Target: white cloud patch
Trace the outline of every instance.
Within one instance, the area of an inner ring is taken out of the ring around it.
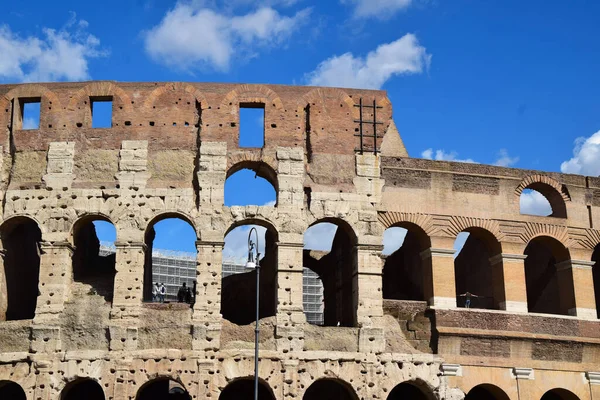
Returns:
[[[334,56],[320,63],[315,70],[307,75],[307,80],[310,85],[323,86],[379,89],[391,78],[398,75],[418,74],[429,68],[432,55],[427,53],[426,48],[420,45],[417,37],[413,34],[407,34],[393,42],[384,44],[379,46],[364,57],[356,57],[351,53],[346,53],[338,56]]]
[[[389,255],[393,253],[399,249],[403,245],[407,232],[406,228],[397,227],[393,227],[385,230],[383,237],[383,245],[384,247],[382,253],[384,255]]]
[[[330,251],[337,228],[336,224],[328,223],[320,223],[310,227],[305,231],[304,238],[304,249],[311,250],[326,251]]]
[[[247,261],[248,253],[248,236],[251,228],[254,227],[257,229],[259,240],[259,251],[261,255],[261,260],[265,254],[265,238],[266,228],[256,225],[243,225],[245,226],[238,227],[229,232],[225,237],[224,242],[223,258],[237,262],[243,263]],[[252,240],[256,240],[253,233]]]
[[[439,161],[450,161],[470,163],[477,163],[472,159],[458,159],[457,156],[458,154],[455,152],[450,152],[448,153],[443,150],[434,150],[430,147],[421,153],[422,158],[427,159]]]
[[[520,197],[520,213],[524,214],[540,216],[548,216],[552,213],[552,209],[550,204],[548,200],[540,193],[536,191],[529,189],[524,189]]]
[[[39,127],[39,122],[38,122],[32,118],[25,118],[23,121],[22,125],[22,129],[27,130],[34,129],[38,129]]]
[[[414,2],[411,0],[341,0],[341,4],[350,4],[354,6],[354,10],[353,14],[355,18],[370,18],[387,19],[393,16],[397,12],[408,8]]]
[[[566,161],[561,164],[561,171],[564,173],[568,173],[579,174],[589,176],[600,176],[600,130],[589,137],[588,138],[580,137],[575,140],[575,146],[573,152],[573,156],[570,160]]]
[[[160,23],[144,34],[146,51],[153,60],[169,67],[191,72],[207,66],[220,71],[227,71],[234,58],[246,59],[255,56],[257,49],[272,47],[282,44],[294,31],[308,19],[310,9],[304,9],[291,16],[285,16],[270,7],[263,7],[244,15],[228,15],[205,7],[201,4],[179,2],[172,10],[168,11]]]
[[[24,37],[12,31],[8,25],[0,25],[0,80],[12,80],[24,82],[39,81],[58,81],[63,80],[76,81],[89,79],[88,63],[91,58],[106,56],[106,52],[100,49],[100,42],[97,38],[86,31],[88,23],[82,20],[77,21],[73,13],[71,20],[61,30],[42,28],[42,37],[30,36]]]
[[[510,167],[517,163],[519,161],[519,157],[511,157],[508,153],[506,149],[501,149],[498,153],[498,158],[494,164],[494,165],[504,167]]]

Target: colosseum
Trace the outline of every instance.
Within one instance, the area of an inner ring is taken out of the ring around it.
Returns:
[[[260,279],[259,399],[390,399],[600,400],[600,294],[600,273],[594,267],[600,251],[600,178],[471,164],[409,158],[392,117],[392,106],[385,91],[267,85],[191,83],[130,83],[96,82],[0,85],[1,205],[0,243],[0,399],[36,400],[113,399],[252,399],[254,384],[254,272],[222,280],[223,237],[235,227],[251,224],[265,227],[267,244]],[[196,294],[193,306],[149,303],[154,224],[173,216],[188,222],[196,230]],[[249,169],[272,184],[277,194],[275,206],[224,206],[225,179],[241,169]],[[312,269],[322,280],[324,295],[323,325],[309,324],[303,308],[302,269]],[[264,109],[264,144],[261,148],[239,146],[240,108]],[[305,230],[322,221],[337,225],[331,251],[319,254],[303,249]],[[114,256],[100,260],[92,223],[99,220],[113,223],[117,233]],[[553,209],[549,216],[520,214],[520,196],[529,189],[542,193]],[[382,256],[384,231],[400,227],[407,231],[401,247],[391,255]],[[111,127],[93,128],[94,103],[111,101]],[[29,103],[39,103],[39,125],[33,130],[24,125],[24,110]],[[462,231],[469,235],[459,255],[455,256],[454,241]]]

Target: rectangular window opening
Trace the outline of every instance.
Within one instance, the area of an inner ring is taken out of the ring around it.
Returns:
[[[40,125],[41,99],[37,98],[31,99],[20,99],[22,115],[21,116],[22,124],[21,128],[24,130],[28,130],[39,129]]]
[[[112,128],[112,97],[97,97],[90,99],[92,119],[92,128]]]
[[[265,119],[265,108],[264,104],[258,103],[251,103],[247,104],[240,104],[239,133],[239,147],[260,148],[264,147]]]

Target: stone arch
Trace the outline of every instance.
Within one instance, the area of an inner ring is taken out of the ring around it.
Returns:
[[[240,159],[229,167],[226,174],[226,178],[225,183],[233,175],[242,170],[245,169],[252,171],[259,177],[265,179],[272,187],[275,193],[275,201],[277,204],[279,188],[278,176],[276,170],[267,162],[248,159]],[[224,192],[224,199],[228,193]],[[224,184],[224,191],[227,188]],[[242,175],[240,176],[244,177],[247,175]],[[267,184],[265,188],[269,188]],[[227,204],[226,200],[225,204]]]
[[[203,92],[196,87],[190,84],[182,82],[172,82],[158,87],[151,92],[146,98],[144,102],[144,108],[147,110],[151,110],[154,105],[159,98],[165,93],[171,91],[181,91],[192,94],[200,105],[202,110],[208,109],[210,105],[207,99],[204,95]]]
[[[353,387],[349,383],[337,378],[321,378],[314,381],[306,390],[301,400],[337,399],[335,400],[358,400],[358,397]]]
[[[494,240],[498,243],[502,241],[505,235],[500,230],[500,225],[498,221],[494,220],[478,218],[458,216],[454,216],[450,219],[448,227],[445,230],[448,236],[456,236],[462,232],[478,228],[488,233],[493,236],[493,239],[486,235],[487,238]]]
[[[515,194],[519,199],[525,189],[535,190],[544,196],[550,204],[552,211],[551,217],[563,218],[567,218],[566,202],[571,200],[567,187],[556,180],[546,175],[537,174],[526,176],[515,189]]]
[[[306,243],[306,236],[310,229],[322,223],[335,224],[335,231],[331,247],[328,251],[315,251],[305,247],[303,253],[303,267],[309,269],[319,276],[323,286],[323,326],[339,326],[352,327],[356,326],[357,320],[358,294],[358,280],[357,276],[358,260],[357,246],[358,237],[350,224],[342,218],[326,217],[312,222],[304,233],[304,238]]]
[[[87,378],[79,378],[67,383],[62,390],[60,396],[60,400],[78,400],[82,399],[89,400],[105,400],[106,397],[102,386],[94,379],[86,377]]]
[[[528,308],[529,312],[569,315],[575,307],[573,278],[570,266],[570,251],[560,241],[553,237],[540,235],[531,239],[524,250],[525,260],[525,276]]]
[[[192,396],[189,393],[184,383],[178,378],[167,376],[158,376],[143,383],[138,390],[135,397],[136,400],[160,400],[164,399],[181,400],[191,400]]]
[[[548,236],[560,242],[564,246],[568,248],[574,244],[574,240],[569,237],[568,230],[566,226],[537,223],[527,223],[524,228],[524,229],[519,235],[520,239],[525,243],[527,243],[539,236]]]
[[[243,152],[237,152],[228,156],[227,165],[227,172],[226,176],[227,178],[241,169],[245,169],[260,170],[264,169],[265,176],[259,175],[270,181],[276,187],[277,179],[277,172],[278,162],[274,157],[261,154],[262,152],[245,151]]]
[[[106,215],[98,213],[86,213],[78,218],[72,225],[71,234],[71,242],[73,246],[72,262],[73,284],[79,283],[87,293],[95,292],[97,294],[103,296],[106,301],[111,302],[113,297],[114,285],[114,279],[116,272],[116,251],[111,254],[102,254],[100,239],[98,236],[94,222],[101,221],[111,224],[116,234],[118,233],[115,225]]]
[[[190,226],[193,231],[194,237],[194,242],[198,240],[198,231],[191,216],[180,211],[162,211],[149,220],[144,231],[145,256],[144,265],[143,294],[143,300],[148,302],[155,300],[152,295],[153,287],[154,259],[153,253],[154,247],[154,241],[156,236],[156,232],[154,228],[156,224],[167,219],[176,219],[182,221]],[[191,285],[193,284],[193,280],[176,278],[177,282],[172,284],[167,283],[165,286],[168,288],[167,295],[176,293],[179,286],[179,280],[185,281]]]
[[[541,397],[541,400],[579,400],[579,397],[572,392],[566,389],[560,388],[556,388],[548,391]]]
[[[417,400],[434,400],[436,398],[428,384],[420,379],[402,382],[396,385],[390,392],[386,400],[402,400],[406,399]]]
[[[457,299],[458,307],[492,309],[502,309],[505,299],[505,291],[502,258],[502,246],[496,234],[484,228],[477,226],[470,226],[462,229],[459,233],[465,233],[469,235],[459,253],[454,259],[455,277],[455,284]]]
[[[17,383],[13,381],[7,380],[0,380],[0,399],[21,400],[27,400],[27,396],[23,388]]]
[[[382,277],[382,286],[383,298],[389,300],[401,300],[422,301],[426,300],[424,293],[424,272],[425,266],[421,253],[431,247],[431,240],[423,228],[413,222],[402,221],[391,224],[386,230],[390,229],[401,228],[406,232],[401,246],[391,254],[387,254],[384,261]]]
[[[224,108],[233,106],[237,106],[241,103],[264,103],[266,110],[273,107],[278,110],[283,110],[283,103],[277,94],[271,89],[264,85],[243,84],[239,86],[227,93],[221,102],[221,107]]]
[[[40,252],[40,244],[42,240],[42,232],[39,225],[33,218],[24,216],[13,216],[3,222],[0,226],[0,239],[3,255],[0,259],[2,263],[2,267],[0,271],[0,320],[13,320],[30,319],[34,317],[39,292]]]
[[[226,386],[221,391],[218,400],[232,400],[249,399],[253,398],[254,390],[254,379],[253,375],[248,377],[244,377],[236,378],[228,382]],[[274,393],[268,382],[261,378],[259,378],[259,389],[258,398],[262,400],[275,400],[276,398]]]
[[[401,226],[398,224],[407,223],[413,224],[418,227],[430,237],[439,232],[439,229],[434,225],[432,217],[430,215],[414,213],[410,213],[389,211],[390,212],[378,212],[378,219],[385,229],[395,226]]]
[[[359,118],[359,112],[358,108],[353,106],[356,104],[352,98],[343,90],[336,88],[314,88],[302,96],[297,105],[297,111],[301,113],[303,111],[307,104],[317,104],[317,102],[321,102],[325,96],[333,94],[334,98],[341,104],[345,104],[349,108],[353,118]]]
[[[471,389],[466,395],[465,400],[510,400],[509,396],[508,396],[504,390],[499,387],[492,384],[485,383],[476,386]]]
[[[76,232],[80,225],[87,222],[96,220],[100,220],[108,222],[115,225],[110,216],[102,212],[88,212],[81,214],[72,222],[70,232],[69,240],[72,246],[74,243],[74,237],[77,232]]]
[[[77,106],[84,98],[95,97],[100,97],[115,96],[118,100],[118,105],[123,107],[123,110],[128,113],[133,112],[132,102],[128,94],[114,82],[108,81],[100,81],[96,82],[93,82],[86,85],[77,91],[70,100],[68,106],[68,110],[72,111],[76,110]]]
[[[224,319],[239,325],[246,325],[255,321],[256,277],[256,270],[245,270],[244,265],[234,260],[228,260],[225,256],[222,266],[221,299],[221,313]],[[241,228],[238,233],[242,235],[241,240],[245,242],[251,228],[243,229],[244,226],[258,226],[265,229],[264,244],[264,255],[261,250],[260,267],[260,296],[259,315],[260,319],[275,316],[277,309],[277,267],[278,263],[277,244],[279,240],[279,234],[275,226],[269,221],[258,218],[247,218],[232,223],[223,236],[227,243],[227,236],[237,228]],[[262,246],[263,239],[259,239],[259,251]],[[227,249],[223,248],[224,255]],[[251,239],[255,241],[254,234]]]

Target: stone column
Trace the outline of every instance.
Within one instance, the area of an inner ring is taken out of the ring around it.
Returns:
[[[137,327],[143,299],[144,271],[144,266],[146,246],[143,242],[125,242],[119,241],[115,243],[116,249],[116,271],[114,282],[113,302],[111,312],[111,322],[109,327],[110,335],[110,350],[135,350],[137,346]]]
[[[360,328],[359,335],[359,352],[380,352],[384,350],[385,346],[384,330],[380,327],[383,316],[382,273],[382,261],[380,255],[383,248],[381,245],[372,245],[360,244],[356,248],[358,268],[357,269],[358,298],[357,313],[357,323]]]
[[[302,349],[304,344],[304,332],[301,325],[306,322],[306,320],[303,309],[303,243],[294,242],[290,243],[285,243],[279,242],[277,246],[278,257],[277,274],[277,282],[278,286],[277,297],[278,301],[277,312],[277,349],[281,351],[289,351]]]
[[[424,294],[431,307],[445,309],[456,308],[456,291],[454,261],[454,255],[455,251],[453,247],[454,242],[453,238],[443,237],[431,237],[432,246],[430,249],[424,250],[421,254],[423,262],[424,286]]]
[[[567,260],[556,264],[557,272],[557,279],[559,286],[559,290],[561,310],[565,311],[570,315],[577,316],[586,319],[595,319],[597,318],[592,268],[595,262],[591,261],[577,260]]]
[[[196,294],[196,300],[194,304],[192,317],[194,329],[193,338],[193,350],[200,350],[217,349],[220,347],[221,311],[222,256],[224,242],[220,241],[196,241],[197,254],[196,281],[197,279]]]
[[[499,309],[514,312],[524,313],[528,312],[527,298],[524,261],[527,256],[522,254],[512,254],[502,253],[490,258],[490,264],[492,268],[492,277],[494,300],[497,300]]]

